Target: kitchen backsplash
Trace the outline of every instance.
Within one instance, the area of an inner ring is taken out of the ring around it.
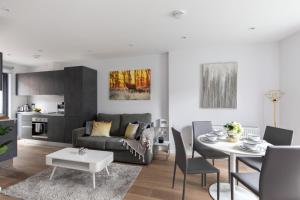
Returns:
[[[41,108],[43,113],[54,112],[58,111],[57,110],[57,103],[60,103],[64,101],[64,96],[52,95],[38,95],[34,96],[30,96],[28,100],[28,103],[30,106],[33,102],[34,103],[36,108]]]

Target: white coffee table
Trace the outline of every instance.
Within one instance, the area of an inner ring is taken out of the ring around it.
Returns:
[[[111,163],[113,162],[113,152],[105,151],[91,150],[87,150],[87,152],[83,155],[79,155],[78,153],[78,149],[74,148],[66,148],[64,149],[63,149],[47,155],[46,158],[46,164],[54,167],[50,177],[50,180],[52,180],[54,174],[57,167],[59,167],[78,170],[90,172],[92,173],[93,183],[93,188],[95,188],[95,173],[99,172],[105,168],[108,175],[109,175],[109,172],[107,166]]]

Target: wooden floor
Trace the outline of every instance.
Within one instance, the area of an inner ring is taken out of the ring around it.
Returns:
[[[169,161],[161,160],[154,160],[151,165],[144,167],[124,199],[129,200],[151,200],[164,199],[169,200],[181,199],[182,189],[182,183],[183,177],[181,172],[177,169],[177,176],[175,185],[175,189],[171,189],[172,175],[174,163],[173,158],[170,158]],[[0,168],[0,186],[3,188],[17,183],[47,168],[45,164],[45,155],[60,149],[59,147],[53,147],[36,145],[19,142],[18,147],[18,157],[14,159],[14,165],[12,169],[6,169]],[[201,175],[192,175],[187,177],[186,194],[186,200],[206,200],[211,199],[206,188],[201,187]],[[216,165],[221,171],[221,181],[227,181],[227,160],[215,161]],[[207,185],[213,184],[216,180],[216,175],[211,174],[207,178]],[[15,198],[7,197],[0,194],[0,200],[15,200]]]

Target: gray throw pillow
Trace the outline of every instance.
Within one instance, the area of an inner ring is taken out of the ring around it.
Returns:
[[[93,121],[86,121],[85,134],[85,136],[90,136],[92,132],[93,126]]]
[[[139,126],[136,133],[135,138],[136,140],[140,140],[140,138],[143,132],[146,128],[150,128],[151,126],[151,124],[139,121],[135,121],[137,122],[133,122],[133,124],[139,124]]]

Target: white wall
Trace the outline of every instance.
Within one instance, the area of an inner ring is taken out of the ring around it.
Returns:
[[[81,65],[92,68],[96,69],[98,74],[98,112],[109,113],[143,113],[147,112],[152,113],[152,117],[153,121],[159,118],[168,118],[168,58],[167,54],[158,54],[156,55],[148,55],[140,56],[126,57],[103,59],[99,59],[81,60],[64,63],[63,62],[62,66],[76,66]],[[151,100],[134,100],[130,101],[122,100],[109,100],[109,72],[115,70],[119,70],[134,69],[137,68],[151,68]]]
[[[272,125],[272,104],[264,97],[264,93],[269,90],[278,88],[279,65],[278,56],[278,44],[266,44],[262,45],[226,46],[205,47],[193,50],[173,51],[169,53],[169,113],[170,125],[182,131],[185,135],[185,140],[187,145],[191,144],[191,125],[192,121],[201,120],[210,120],[215,124],[223,124],[230,121],[237,121],[246,126],[258,126],[261,130],[262,135],[266,124]],[[234,61],[238,62],[238,76],[237,109],[204,109],[200,108],[201,64],[206,63],[225,62]]]
[[[299,145],[300,145],[300,119],[299,115],[300,107],[300,88],[299,90],[300,80],[299,76],[300,72],[300,32],[296,33],[296,34],[281,41],[279,46],[280,48],[280,89],[286,94],[282,98],[280,103],[281,113],[280,118],[281,126],[288,129],[293,129],[294,133],[293,143]]]

